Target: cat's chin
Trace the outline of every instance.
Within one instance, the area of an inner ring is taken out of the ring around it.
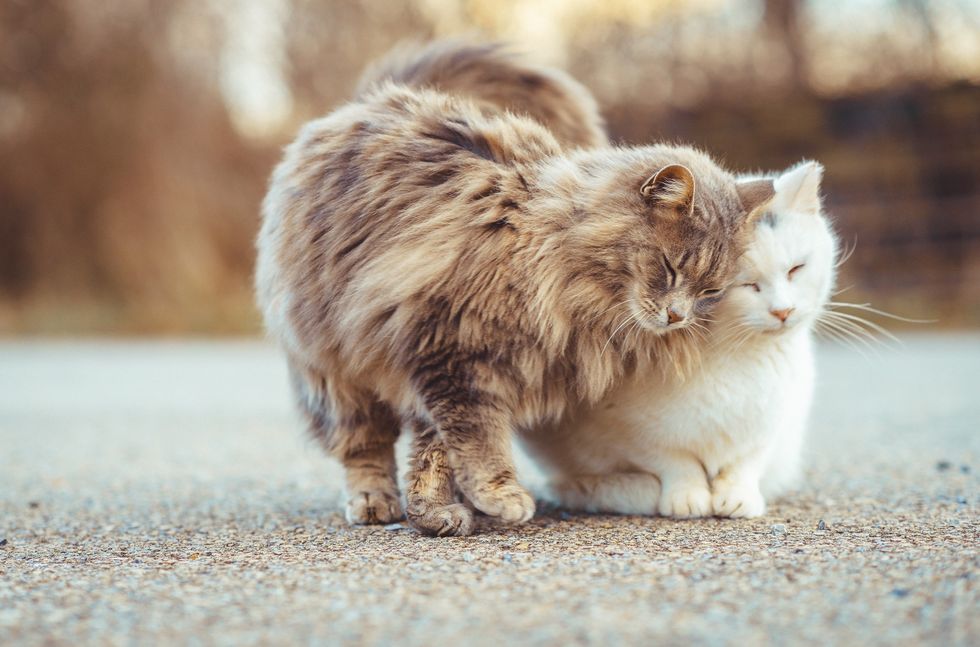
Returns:
[[[661,324],[654,320],[650,320],[644,319],[639,322],[639,327],[645,331],[659,336],[682,328],[685,326],[674,326],[666,324]]]
[[[761,334],[772,336],[781,336],[791,334],[805,327],[802,321],[797,322],[787,323],[777,327],[765,328],[758,328],[757,331]]]

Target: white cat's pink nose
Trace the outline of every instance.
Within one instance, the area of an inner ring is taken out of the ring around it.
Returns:
[[[778,319],[782,322],[785,322],[787,319],[796,308],[785,308],[783,309],[771,309],[770,314]]]

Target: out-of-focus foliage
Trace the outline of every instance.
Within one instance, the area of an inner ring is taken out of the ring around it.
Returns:
[[[346,100],[363,65],[401,40],[451,35],[507,39],[544,61],[565,66],[597,94],[615,138],[637,144],[663,138],[696,142],[738,169],[781,168],[807,156],[827,165],[825,193],[845,239],[857,238],[858,250],[844,268],[843,283],[856,285],[846,297],[871,301],[898,312],[958,325],[980,325],[980,6],[968,1],[864,0],[850,4],[795,0],[674,2],[642,0],[253,0],[5,0],[0,3],[0,332],[245,332],[259,329],[251,298],[252,244],[267,176],[299,124]]]

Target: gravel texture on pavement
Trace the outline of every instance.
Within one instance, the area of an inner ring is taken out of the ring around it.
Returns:
[[[819,394],[810,435],[808,481],[798,494],[773,504],[763,519],[690,521],[570,514],[546,506],[530,524],[519,528],[496,527],[483,520],[472,538],[425,539],[401,524],[348,528],[341,514],[340,470],[303,436],[291,407],[284,365],[273,347],[257,341],[133,342],[0,342],[0,645],[117,644],[619,644],[763,644],[767,643],[980,645],[980,588],[978,578],[980,452],[980,335],[918,336],[866,358],[842,347],[821,347]],[[523,479],[539,488],[537,474],[523,463]]]

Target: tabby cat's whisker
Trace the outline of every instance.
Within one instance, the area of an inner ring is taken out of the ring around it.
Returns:
[[[619,326],[615,329],[607,340],[600,352],[600,357],[602,357],[606,349],[609,345],[612,340],[619,331],[625,326],[633,320],[637,318],[640,313],[632,312],[625,319]]]
[[[616,308],[620,307],[629,303],[633,299],[626,299],[607,308],[598,313],[588,320],[589,324],[597,318],[607,313]]]
[[[642,328],[642,319],[636,318],[634,322],[627,331],[625,335],[625,345],[628,347],[632,347],[630,342],[631,338],[634,333]]]
[[[697,339],[702,342],[707,342],[709,338],[709,329],[705,326],[693,321],[694,325],[689,328],[692,335]]]

